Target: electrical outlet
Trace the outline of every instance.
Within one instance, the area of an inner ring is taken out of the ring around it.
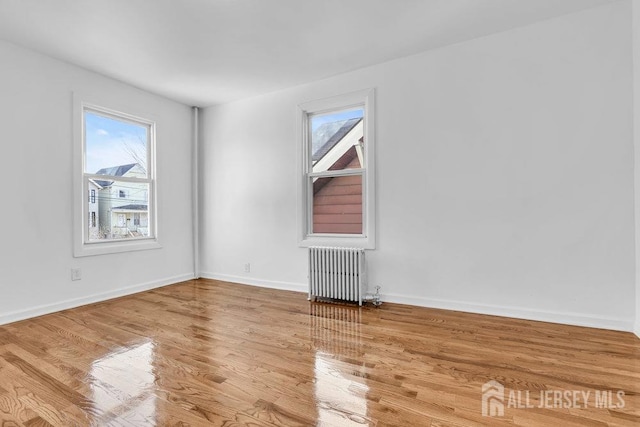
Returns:
[[[71,271],[71,279],[72,281],[76,281],[81,280],[81,269],[79,268],[72,268]]]
[[[245,263],[244,266],[244,272],[249,273],[250,273],[251,269],[251,267],[250,263]]]

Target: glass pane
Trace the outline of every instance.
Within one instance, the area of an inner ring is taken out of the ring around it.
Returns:
[[[108,240],[152,237],[150,225],[149,199],[149,183],[136,183],[108,180],[93,180],[88,180],[87,241],[103,241]],[[94,199],[91,195],[92,191],[97,195]]]
[[[313,184],[313,233],[350,234],[363,234],[362,195],[362,175],[347,176],[316,178]]]
[[[363,134],[364,126],[364,109],[358,109],[310,116],[311,161],[313,166],[313,172],[320,172],[330,170],[339,170],[360,168],[364,166],[364,154],[363,150],[364,142]]]
[[[147,177],[147,167],[149,131],[149,126],[142,124],[137,124],[122,120],[118,120],[89,110],[84,112],[85,130],[85,173],[116,176],[130,176]]]

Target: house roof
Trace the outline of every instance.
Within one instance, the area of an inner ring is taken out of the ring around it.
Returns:
[[[342,155],[328,170],[339,170],[347,168],[349,164],[353,162],[358,157],[356,149],[353,145],[346,151]],[[319,178],[313,182],[313,190],[314,194],[320,191],[324,186],[330,182],[332,178],[325,177],[323,178]],[[358,167],[362,166],[358,162]]]
[[[123,176],[130,170],[138,164],[136,163],[128,164],[99,169],[96,173],[98,175]]]
[[[341,120],[322,124],[313,132],[312,139],[312,161],[316,162],[320,160],[362,120],[362,118],[351,118],[353,119]]]
[[[93,180],[93,182],[94,182],[102,188],[99,189],[103,189],[109,187],[113,184],[114,181],[98,180]]]
[[[100,183],[104,183],[108,181],[98,181],[93,179],[89,179],[88,181],[96,186],[99,190],[103,189],[104,185]]]
[[[144,204],[131,204],[127,205],[115,207],[114,206],[113,210],[135,210],[144,211],[148,209],[148,205]]]

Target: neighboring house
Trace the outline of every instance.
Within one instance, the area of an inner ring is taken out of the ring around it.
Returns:
[[[99,231],[99,192],[104,188],[94,180],[90,179],[88,187],[88,236],[89,240],[95,240],[100,238]]]
[[[108,181],[95,181],[103,188],[99,191],[98,202],[99,206],[100,232],[102,238],[144,237],[149,235],[148,188],[146,184],[110,180]],[[96,174],[123,177],[146,177],[146,171],[137,163],[129,164],[100,169]]]
[[[313,232],[318,233],[338,233],[361,234],[363,229],[362,212],[363,205],[362,192],[362,176],[342,176],[331,178],[319,178],[314,181],[313,188]],[[312,147],[313,172],[319,172],[330,170],[336,170],[360,168],[363,163],[363,122],[361,118],[357,118],[322,124],[315,132],[318,136],[314,138],[318,145]]]

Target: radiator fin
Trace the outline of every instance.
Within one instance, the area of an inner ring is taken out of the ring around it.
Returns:
[[[366,271],[365,264],[365,254],[363,249],[355,248],[329,247],[309,247],[309,299],[325,298],[344,301],[356,302],[362,305]]]

